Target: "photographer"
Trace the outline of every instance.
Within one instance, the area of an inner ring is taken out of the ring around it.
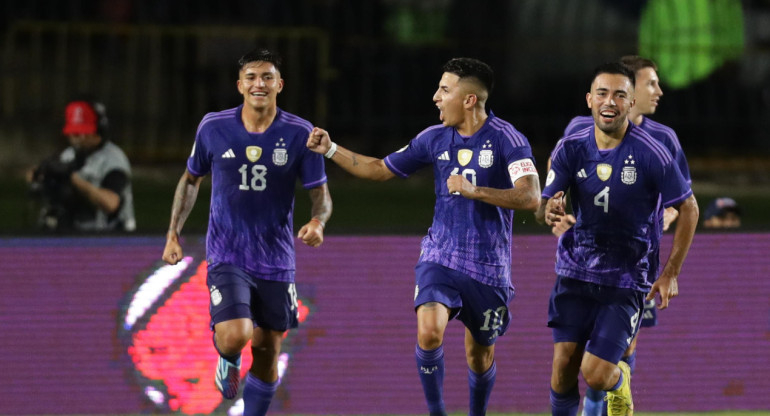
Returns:
[[[45,160],[35,169],[30,178],[32,194],[41,200],[42,206],[38,222],[40,227],[48,231],[77,232],[131,231],[136,228],[131,187],[131,171],[128,159],[122,150],[104,137],[107,126],[107,120],[104,104],[83,100],[70,102],[66,107],[63,133],[68,139],[69,145],[64,151]]]

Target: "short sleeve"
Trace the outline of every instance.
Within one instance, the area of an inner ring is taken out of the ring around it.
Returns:
[[[187,168],[189,172],[196,176],[204,176],[210,172],[211,168],[211,157],[206,145],[205,134],[206,130],[200,126],[193,145],[192,150],[187,162]]]
[[[564,141],[562,140],[557,145],[551,155],[551,165],[546,177],[545,186],[542,193],[542,198],[549,198],[560,191],[565,191],[569,186],[570,175],[569,174],[569,162],[567,158],[567,151],[565,150]]]
[[[429,145],[429,140],[434,135],[430,133],[432,129],[426,129],[409,142],[409,144],[389,155],[384,160],[386,165],[395,175],[405,178],[422,168],[433,163],[432,162]]]
[[[325,173],[325,164],[323,155],[311,151],[305,147],[304,147],[300,170],[300,179],[304,189],[311,189],[322,185],[327,182],[327,177]]]

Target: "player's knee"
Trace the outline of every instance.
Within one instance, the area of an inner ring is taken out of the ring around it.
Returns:
[[[473,370],[478,373],[483,372],[490,368],[493,362],[494,358],[494,352],[490,349],[482,349],[477,349],[466,351],[466,358],[468,366]]]
[[[611,378],[612,380],[613,373],[597,368],[584,368],[580,370],[582,371],[583,377],[585,381],[588,386],[595,390],[606,390],[612,387],[613,384]]]
[[[215,334],[216,344],[217,349],[222,353],[226,355],[234,355],[240,353],[249,341],[251,338],[251,328],[247,326],[231,325],[217,327]]]
[[[564,355],[555,355],[553,359],[552,368],[551,387],[556,391],[562,393],[570,390],[577,382],[577,377],[579,369],[575,364],[574,366],[575,361]]]
[[[439,347],[442,343],[443,339],[443,332],[438,328],[434,326],[421,326],[418,331],[418,343],[420,347],[424,350],[432,350]]]
[[[552,368],[553,366],[553,372],[557,374],[562,373],[566,373],[569,368],[572,361],[570,357],[558,355],[556,355],[553,358]]]

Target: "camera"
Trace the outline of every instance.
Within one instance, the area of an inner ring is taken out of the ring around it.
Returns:
[[[41,206],[38,218],[38,226],[43,229],[51,231],[72,228],[73,222],[72,208],[75,202],[75,191],[70,180],[71,174],[79,168],[77,158],[69,162],[63,162],[57,157],[52,157],[43,161],[33,173],[29,191],[31,196],[39,201]]]

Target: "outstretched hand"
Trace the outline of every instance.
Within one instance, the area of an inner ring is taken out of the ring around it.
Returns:
[[[329,135],[327,131],[323,129],[315,126],[309,135],[306,146],[312,151],[320,154],[324,154],[328,152],[331,146],[331,140]]]

